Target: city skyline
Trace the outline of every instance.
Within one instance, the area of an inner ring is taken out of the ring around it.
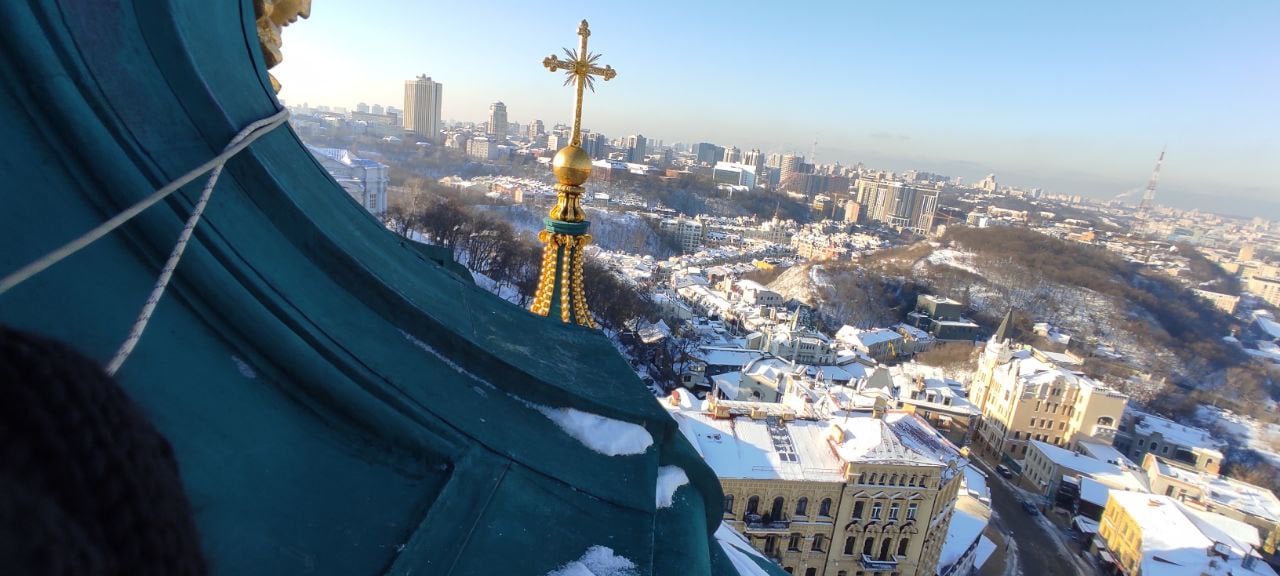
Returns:
[[[1280,98],[1276,70],[1277,41],[1261,32],[1275,5],[1234,6],[1234,14],[1196,13],[1201,8],[1109,7],[1107,13],[1034,13],[1027,7],[968,9],[940,5],[908,15],[893,7],[867,7],[853,23],[838,5],[811,12],[727,11],[705,6],[685,7],[677,18],[663,12],[624,15],[603,6],[444,6],[434,9],[438,21],[469,22],[499,13],[528,24],[515,32],[477,35],[464,26],[435,28],[436,34],[397,34],[413,18],[385,19],[387,12],[412,13],[413,7],[391,2],[362,7],[318,6],[307,25],[286,37],[286,62],[277,69],[287,102],[353,106],[359,101],[397,105],[396,92],[406,79],[425,73],[450,87],[442,109],[444,119],[483,121],[492,102],[507,102],[511,119],[523,123],[539,118],[549,125],[569,119],[562,88],[537,62],[565,44],[578,18],[588,17],[597,33],[592,43],[621,73],[618,85],[593,97],[586,110],[588,125],[613,137],[642,133],[656,139],[797,152],[807,156],[816,140],[819,162],[856,162],[887,169],[919,168],[974,179],[995,171],[1003,182],[1106,198],[1143,187],[1161,146],[1169,149],[1157,204],[1234,211],[1219,201],[1237,198],[1251,202],[1246,212],[1280,215],[1274,200],[1278,168],[1277,116],[1269,101]],[[521,30],[555,30],[557,24],[567,32],[533,37]],[[342,85],[332,82],[334,68],[349,71]],[[361,32],[365,19],[380,33]]]

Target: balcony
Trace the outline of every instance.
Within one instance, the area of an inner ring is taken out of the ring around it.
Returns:
[[[869,571],[892,571],[897,568],[898,563],[896,559],[882,560],[877,560],[867,553],[860,556],[860,564],[863,569]]]
[[[754,514],[747,514],[743,520],[746,532],[759,533],[771,533],[776,532],[780,533],[788,531],[790,524],[790,520],[774,520]]]

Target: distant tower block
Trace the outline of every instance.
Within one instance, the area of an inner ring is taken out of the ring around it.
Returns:
[[[1246,262],[1254,260],[1255,255],[1254,252],[1255,248],[1253,242],[1244,242],[1239,251],[1237,259],[1242,262]]]

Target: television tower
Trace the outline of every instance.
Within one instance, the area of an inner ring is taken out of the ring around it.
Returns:
[[[1146,211],[1150,209],[1155,197],[1159,175],[1165,153],[1165,148],[1163,146],[1152,175],[1148,183],[1139,207],[1139,211]]]

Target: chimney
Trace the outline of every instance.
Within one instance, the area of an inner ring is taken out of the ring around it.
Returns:
[[[872,415],[874,418],[883,420],[887,410],[887,403],[884,397],[877,395],[874,403]]]

